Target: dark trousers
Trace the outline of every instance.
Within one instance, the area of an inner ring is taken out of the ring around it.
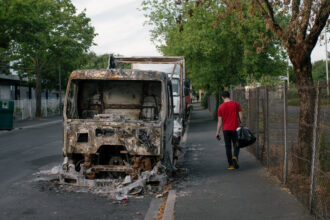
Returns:
[[[228,130],[224,130],[223,132],[225,144],[226,149],[226,153],[229,165],[229,166],[233,165],[232,156],[232,145],[234,149],[234,156],[238,158],[239,153],[240,149],[237,144],[237,135],[236,131]]]

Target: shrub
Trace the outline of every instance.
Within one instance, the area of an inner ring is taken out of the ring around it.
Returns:
[[[208,95],[206,94],[204,94],[201,99],[201,106],[205,108],[205,109],[208,108]]]

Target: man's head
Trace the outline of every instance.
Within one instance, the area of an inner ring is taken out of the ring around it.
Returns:
[[[227,91],[223,91],[221,96],[223,99],[230,98],[230,93]]]

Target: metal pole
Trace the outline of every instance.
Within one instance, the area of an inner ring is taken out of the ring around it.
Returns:
[[[321,89],[320,84],[318,81],[318,86],[316,92],[316,97],[314,115],[313,136],[312,162],[311,167],[311,177],[310,175],[311,180],[310,191],[310,196],[309,207],[311,214],[313,211],[315,195],[315,191],[317,179],[316,172],[317,174],[317,168],[318,160],[319,154],[318,156],[319,150],[318,138],[320,112],[320,99]]]
[[[287,184],[288,176],[288,154],[289,152],[287,140],[288,132],[288,126],[287,117],[288,113],[287,104],[287,82],[285,79],[284,84],[284,121],[284,150],[285,148],[284,155],[284,161],[283,180],[283,184]]]
[[[265,119],[266,125],[265,123],[266,131],[265,136],[267,152],[267,168],[269,169],[270,154],[269,137],[269,90],[267,86],[266,88],[266,101],[265,105],[266,109],[265,108],[266,115]]]
[[[256,90],[256,107],[257,113],[256,111],[257,117],[257,119],[256,124],[257,122],[256,131],[257,142],[256,145],[256,158],[259,159],[259,87],[257,87]]]
[[[59,63],[59,113],[61,116],[62,106],[62,95],[61,80],[61,66]]]
[[[250,97],[251,98],[250,88],[248,88],[248,127],[252,127],[250,125],[251,111],[251,105],[250,107],[251,103]]]
[[[327,57],[325,57],[326,61],[326,76],[327,90],[327,94],[329,97],[329,82],[328,67],[328,58],[327,43],[327,30],[325,27],[325,48],[326,52],[325,56]]]
[[[289,66],[288,64],[287,71],[287,76],[288,88],[290,85],[290,81],[289,70]],[[289,62],[288,63],[289,65]]]

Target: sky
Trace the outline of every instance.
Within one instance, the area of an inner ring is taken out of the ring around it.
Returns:
[[[98,54],[113,53],[128,56],[159,56],[161,55],[150,40],[148,27],[144,26],[145,18],[142,11],[139,10],[142,0],[96,0],[98,1],[90,0],[71,0],[80,13],[84,9],[86,9],[86,13],[89,18],[91,18],[91,22],[94,27],[97,34],[98,34],[94,40],[97,45],[92,47],[91,50]]]
[[[91,22],[94,27],[97,34],[98,34],[94,40],[97,45],[90,49],[99,55],[109,53],[119,54],[125,56],[159,56],[161,55],[157,50],[154,44],[150,40],[150,35],[149,33],[150,27],[144,25],[146,19],[143,15],[143,12],[139,10],[142,0],[71,0],[79,12],[85,9],[88,17],[91,18]],[[324,43],[321,47],[319,41],[312,52],[312,62],[323,59],[325,59],[325,50]],[[328,50],[330,50],[330,44]]]

